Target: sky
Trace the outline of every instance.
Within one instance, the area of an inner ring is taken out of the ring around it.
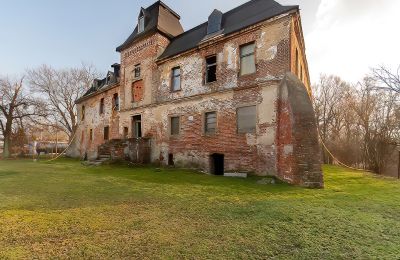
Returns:
[[[78,66],[83,62],[92,64],[105,74],[112,64],[119,61],[119,55],[115,50],[130,34],[136,25],[138,13],[141,6],[146,7],[152,4],[155,0],[16,0],[10,1],[0,0],[0,75],[19,76],[27,69],[46,64],[59,68]],[[337,75],[348,81],[356,82],[369,72],[371,67],[383,64],[396,69],[400,64],[400,37],[397,14],[400,9],[400,0],[278,0],[279,3],[286,5],[300,5],[307,55],[312,83],[316,82],[321,73]],[[205,21],[214,8],[225,12],[247,1],[245,0],[205,0],[199,1],[177,0],[164,0],[164,2],[181,15],[181,22],[185,31]]]

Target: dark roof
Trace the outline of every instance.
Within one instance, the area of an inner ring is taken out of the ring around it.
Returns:
[[[147,8],[142,8],[141,11],[144,15],[145,19],[145,27],[143,32],[138,33],[138,27],[137,25],[132,33],[125,42],[116,49],[119,52],[127,47],[134,42],[142,39],[152,33],[159,31],[167,36],[167,37],[172,38],[182,33],[183,29],[179,22],[180,16],[165,4],[161,1],[158,1],[153,4]],[[162,12],[161,7],[168,12]]]
[[[223,14],[222,23],[223,34],[226,35],[236,32],[244,28],[285,13],[298,8],[298,6],[283,6],[272,0],[252,0],[234,9]],[[207,29],[208,23],[206,22],[172,39],[171,42],[159,59],[165,59],[197,47],[202,40],[207,36]]]
[[[82,97],[78,99],[75,103],[78,103],[88,97],[93,95],[94,94],[110,88],[118,84],[118,78],[115,77],[114,72],[109,71],[106,77],[102,79],[95,79],[92,85]]]

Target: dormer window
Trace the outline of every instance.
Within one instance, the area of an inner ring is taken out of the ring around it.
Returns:
[[[144,31],[145,24],[145,20],[143,14],[139,17],[138,24],[138,33],[140,33]]]

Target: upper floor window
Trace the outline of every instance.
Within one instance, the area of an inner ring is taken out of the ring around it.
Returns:
[[[135,79],[140,78],[141,74],[141,68],[140,64],[136,64],[138,65],[135,65],[134,72],[134,77]]]
[[[93,129],[90,129],[89,132],[89,140],[92,141],[93,141]]]
[[[140,33],[144,31],[145,24],[145,20],[143,14],[140,18],[139,16],[138,25],[138,33]]]
[[[85,106],[82,106],[81,115],[82,122],[84,119],[85,121]]]
[[[181,90],[181,72],[180,67],[176,67],[172,69],[171,84],[171,89],[173,92]]]
[[[119,97],[118,93],[115,93],[113,96],[113,110],[118,111],[119,111],[119,105],[120,107],[119,102]]]
[[[240,75],[244,75],[251,74],[256,72],[255,57],[255,43],[250,43],[252,44],[245,45],[240,48]]]
[[[205,82],[208,83],[215,82],[217,79],[216,75],[217,69],[217,57],[215,56],[213,56],[206,59],[206,75]]]
[[[256,129],[256,106],[250,106],[246,107],[242,107],[237,109],[237,121],[238,133],[255,133]]]
[[[102,114],[104,113],[104,99],[103,97],[100,101],[100,112],[99,110],[100,114]]]

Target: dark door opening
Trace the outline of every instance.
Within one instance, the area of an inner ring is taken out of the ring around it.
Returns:
[[[169,154],[168,157],[168,165],[170,166],[174,166],[174,158],[173,154]]]
[[[212,154],[211,157],[211,173],[215,175],[224,175],[224,155],[222,154]]]

